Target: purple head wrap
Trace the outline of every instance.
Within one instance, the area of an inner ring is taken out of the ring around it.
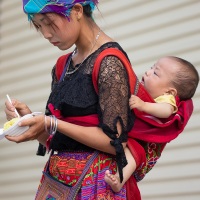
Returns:
[[[95,7],[98,3],[100,1],[96,0],[23,0],[23,8],[25,13],[27,14],[29,19],[31,19],[33,14],[40,13],[45,13],[52,12],[60,14],[62,14],[68,17],[73,6],[77,3],[79,3],[84,6],[86,5],[90,5],[92,10],[93,11]]]

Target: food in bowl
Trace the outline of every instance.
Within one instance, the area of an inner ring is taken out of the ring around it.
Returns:
[[[29,126],[18,126],[18,123],[24,120],[25,119],[26,119],[30,118],[34,116],[40,115],[43,113],[41,112],[33,112],[33,113],[25,115],[25,116],[18,118],[13,118],[12,120],[8,121],[5,123],[4,124],[2,128],[0,128],[0,140],[4,138],[6,135],[13,136],[18,136],[23,133],[29,129]]]
[[[3,129],[4,131],[7,130],[16,123],[19,119],[18,117],[16,118],[14,118],[9,121],[8,121],[5,123],[4,124]]]

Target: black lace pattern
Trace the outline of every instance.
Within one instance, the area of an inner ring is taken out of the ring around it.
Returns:
[[[100,123],[99,126],[111,139],[111,143],[115,148],[117,153],[116,158],[120,173],[120,177],[122,181],[122,168],[127,164],[121,143],[127,141],[127,133],[132,128],[134,120],[134,116],[129,107],[128,103],[130,96],[130,91],[127,73],[126,70],[119,59],[113,56],[108,56],[104,58],[101,64],[98,79],[98,83],[99,95],[95,92],[92,81],[92,72],[95,61],[100,52],[107,48],[116,48],[123,52],[127,56],[118,43],[110,42],[101,46],[98,50],[93,53],[84,61],[79,69],[74,73],[70,75],[66,75],[63,80],[59,81],[55,74],[55,66],[52,71],[52,91],[48,100],[47,104],[52,103],[56,109],[59,109],[64,117],[71,116],[82,116],[92,114],[98,114]],[[92,149],[58,132],[53,137],[50,147],[53,149],[58,151],[65,150],[69,151],[74,150],[88,151]],[[121,133],[120,138],[117,129],[117,123],[120,123],[121,127]],[[70,61],[69,70],[74,70],[73,63]],[[46,115],[51,114],[46,106]]]

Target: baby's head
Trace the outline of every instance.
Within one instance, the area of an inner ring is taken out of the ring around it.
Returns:
[[[171,94],[175,96],[177,95],[180,99],[180,100],[184,100],[191,99],[194,95],[199,82],[199,75],[197,71],[193,65],[189,62],[181,58],[176,57],[172,56],[168,56],[160,59],[158,61],[151,69],[147,71],[143,77],[142,82],[147,91],[148,91],[153,98],[155,98],[161,95],[166,94]]]

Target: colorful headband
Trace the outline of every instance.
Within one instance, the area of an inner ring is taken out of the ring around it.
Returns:
[[[23,7],[24,11],[28,16],[29,20],[32,19],[33,15],[33,14],[40,13],[45,13],[52,12],[60,14],[62,14],[68,17],[72,8],[76,3],[80,3],[82,6],[89,5],[91,6],[92,12],[95,8],[95,6],[100,2],[97,0],[23,0]]]

